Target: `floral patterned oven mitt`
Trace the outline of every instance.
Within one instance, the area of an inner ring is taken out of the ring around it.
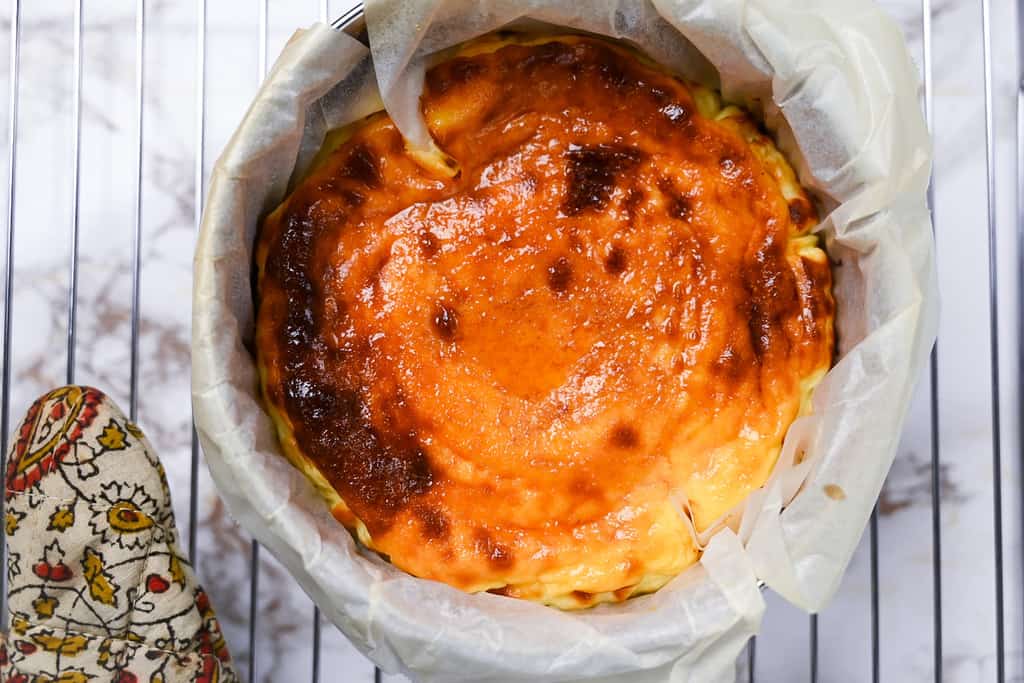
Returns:
[[[118,683],[232,682],[237,680],[211,604],[180,549],[164,470],[142,432],[98,389],[70,385],[53,391],[34,402],[14,435],[7,463],[5,532],[7,536],[10,632],[0,635],[0,678],[9,683],[83,683],[87,681],[114,681]]]

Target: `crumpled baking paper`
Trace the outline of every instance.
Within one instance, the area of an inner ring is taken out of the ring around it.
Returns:
[[[327,617],[382,668],[426,681],[732,681],[736,657],[749,636],[758,631],[764,608],[759,579],[804,610],[819,610],[841,581],[894,455],[914,380],[933,341],[937,322],[937,298],[930,221],[925,200],[931,149],[918,104],[918,80],[899,29],[867,0],[509,0],[370,0],[366,10],[372,54],[353,38],[320,25],[294,34],[214,169],[195,262],[193,330],[193,395],[196,425],[210,470],[232,514],[285,564]],[[566,612],[488,594],[469,595],[439,583],[412,578],[358,546],[334,519],[306,479],[281,456],[269,418],[261,407],[253,358],[252,247],[259,219],[283,199],[291,179],[300,176],[328,131],[385,105],[411,143],[430,144],[416,107],[429,54],[510,23],[570,27],[630,41],[682,74],[719,87],[727,99],[744,103],[762,117],[824,211],[820,229],[834,267],[839,360],[814,393],[814,413],[793,423],[770,481],[702,539],[703,559],[655,594],[585,611]]]

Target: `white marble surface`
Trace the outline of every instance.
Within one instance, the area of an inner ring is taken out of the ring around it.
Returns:
[[[933,61],[936,146],[936,220],[943,305],[939,363],[941,481],[943,667],[946,681],[969,683],[995,679],[995,630],[992,437],[987,254],[987,203],[981,0],[933,0]],[[194,241],[195,173],[198,147],[196,71],[197,1],[147,1],[142,207],[142,263],[139,418],[166,462],[182,532],[188,527],[190,438],[188,388],[191,249]],[[72,1],[22,3],[21,83],[15,206],[12,421],[37,394],[64,381],[67,333],[66,305],[72,207]],[[80,210],[81,242],[76,381],[96,384],[128,406],[130,267],[135,191],[135,0],[85,2]],[[899,454],[881,499],[879,529],[881,679],[892,681],[933,681],[933,628],[929,384],[923,376]],[[1005,615],[1008,680],[1024,680],[1019,399],[1017,392],[1015,172],[1016,18],[1012,1],[993,0],[992,13],[1001,366]],[[207,172],[241,116],[258,83],[259,1],[208,2],[204,166]],[[232,651],[248,679],[249,538],[226,514],[204,470],[199,481],[198,569],[220,612]],[[306,681],[312,668],[312,605],[268,553],[261,554],[255,680]],[[820,615],[819,681],[871,681],[869,548],[867,535],[834,602]],[[756,677],[764,681],[801,681],[810,678],[808,617],[770,595],[769,608],[757,646]],[[330,624],[324,624],[322,681],[371,681],[373,669]],[[270,0],[268,53],[272,59],[293,29],[319,19],[323,2]],[[914,58],[922,64],[921,8],[917,0],[884,0],[906,33]],[[10,2],[2,2],[0,18],[0,121],[9,121]],[[350,0],[335,0],[327,10],[332,18],[347,9]],[[7,125],[0,133],[0,148],[8,150]],[[0,180],[10,174],[4,153]]]

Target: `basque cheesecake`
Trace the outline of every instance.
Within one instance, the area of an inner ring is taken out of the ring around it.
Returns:
[[[421,101],[423,116],[441,155],[432,161],[411,148],[383,111],[329,135],[312,169],[261,225],[255,254],[257,301],[256,352],[263,394],[286,456],[310,478],[337,518],[365,544],[408,573],[473,592],[489,591],[566,608],[584,607],[655,590],[700,558],[694,533],[710,529],[768,479],[792,420],[810,410],[811,391],[833,362],[834,312],[829,262],[814,233],[817,211],[785,158],[749,112],[723,104],[715,91],[677,77],[631,48],[595,37],[501,34],[474,41],[442,55],[426,74]]]

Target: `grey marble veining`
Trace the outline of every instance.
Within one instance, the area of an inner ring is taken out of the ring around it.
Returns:
[[[936,146],[935,205],[943,309],[939,362],[944,679],[963,683],[993,679],[995,667],[992,429],[989,365],[985,116],[980,2],[967,0],[933,0],[932,33]],[[197,140],[196,43],[197,2],[147,2],[142,205],[142,254],[139,418],[166,462],[180,527],[188,534],[190,461],[189,354],[191,255],[195,234]],[[11,417],[16,418],[37,394],[64,381],[72,189],[72,3],[23,2],[15,220]],[[131,261],[135,190],[135,2],[85,3],[80,210],[81,235],[76,380],[102,387],[126,407],[129,392]],[[894,681],[932,681],[931,453],[928,380],[922,377],[899,453],[879,504],[881,678]],[[1024,680],[1021,576],[1021,494],[1015,324],[1017,275],[1013,259],[1016,65],[1014,3],[1000,0],[992,5],[997,220],[1002,374],[1005,620],[1009,679]],[[258,84],[258,2],[208,2],[204,166],[207,172],[240,119]],[[234,656],[244,671],[249,652],[249,536],[228,517],[204,469],[198,483],[198,570],[218,609]],[[312,604],[278,563],[266,552],[261,554],[256,651],[258,681],[305,681],[311,669]],[[871,678],[869,554],[866,535],[839,593],[819,619],[819,681],[865,681]],[[756,675],[762,681],[805,681],[809,674],[807,616],[769,595],[769,608],[757,646]],[[371,681],[372,668],[331,625],[324,624],[322,681]],[[294,29],[318,20],[322,2],[269,1],[269,56],[274,56]],[[883,4],[900,23],[917,63],[923,64],[921,6],[916,0],[886,0]],[[0,8],[0,121],[8,121],[10,2]],[[349,5],[331,1],[328,16],[339,16]],[[7,128],[3,126],[0,148],[8,149]],[[0,178],[9,177],[4,154]]]

